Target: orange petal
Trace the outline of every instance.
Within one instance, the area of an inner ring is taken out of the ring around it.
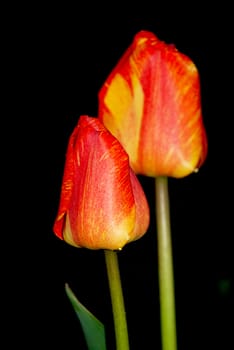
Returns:
[[[135,230],[136,222],[136,207],[132,184],[130,177],[130,169],[128,156],[118,141],[109,133],[98,119],[85,116],[81,116],[77,125],[69,141],[67,157],[67,162],[65,165],[64,182],[62,188],[60,209],[54,227],[55,233],[66,242],[75,246],[93,249],[120,249],[127,243],[135,239],[145,233],[147,229],[147,224],[145,224],[146,229],[144,233],[142,231],[142,224],[139,225],[141,230]],[[145,220],[143,217],[139,220],[147,223],[149,219],[149,213],[146,205],[144,203],[145,213]],[[146,200],[143,191],[137,200],[145,202]],[[70,190],[68,197],[65,190],[68,186]],[[65,169],[68,164],[69,170]],[[140,186],[139,182],[135,187]],[[62,198],[65,193],[65,199]],[[63,223],[59,223],[62,219]]]
[[[150,176],[164,176],[183,177],[198,169],[206,159],[207,151],[207,139],[202,119],[199,76],[197,69],[192,61],[185,55],[181,53],[172,45],[166,44],[158,39],[152,32],[140,31],[135,37],[133,41],[109,76],[99,92],[99,118],[110,131],[121,143],[129,155],[132,168],[137,173]]]

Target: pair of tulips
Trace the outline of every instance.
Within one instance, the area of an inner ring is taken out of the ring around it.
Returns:
[[[126,244],[143,236],[147,231],[150,222],[148,202],[136,174],[154,177],[163,176],[181,178],[197,171],[204,162],[207,155],[207,139],[202,116],[199,75],[195,64],[185,55],[181,53],[173,46],[160,41],[152,32],[140,31],[135,36],[133,41],[121,58],[99,91],[99,108],[97,117],[81,115],[69,140],[66,157],[59,207],[53,230],[57,236],[73,246],[91,249],[104,249],[113,250],[122,249]]]

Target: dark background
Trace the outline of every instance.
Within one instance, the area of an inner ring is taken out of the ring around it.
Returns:
[[[178,6],[167,4],[161,9],[155,1],[154,6],[144,3],[137,7],[122,8],[116,3],[108,7],[88,4],[72,7],[62,5],[9,9],[3,33],[6,39],[7,82],[5,90],[11,92],[6,115],[11,114],[9,140],[6,147],[10,155],[6,164],[7,173],[13,177],[6,207],[10,218],[7,222],[10,240],[9,251],[5,256],[3,281],[6,293],[2,306],[8,305],[5,321],[9,342],[16,342],[29,349],[41,346],[53,349],[64,344],[66,348],[86,349],[79,322],[65,294],[64,285],[68,283],[82,303],[105,324],[109,350],[115,349],[110,300],[103,251],[93,251],[73,248],[53,235],[52,227],[58,207],[66,148],[69,136],[81,115],[97,116],[97,93],[107,76],[138,31],[143,29],[152,31],[162,40],[171,43],[193,60],[200,71],[204,123],[207,131],[209,147],[207,160],[198,173],[179,180],[169,178],[174,262],[178,336],[178,350],[210,349],[217,345],[220,349],[231,349],[233,342],[233,297],[232,192],[232,151],[233,77],[233,64],[230,9],[224,4],[204,8],[194,3]],[[154,179],[139,177],[150,203],[152,212],[150,229],[142,239],[126,246],[119,254],[119,259],[128,321],[131,350],[145,349],[154,347],[160,349],[160,332],[157,269],[157,246],[154,213]]]

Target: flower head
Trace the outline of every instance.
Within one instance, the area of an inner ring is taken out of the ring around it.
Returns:
[[[204,163],[207,153],[207,139],[202,118],[199,75],[196,66],[187,56],[181,53],[172,45],[167,44],[159,40],[153,33],[146,31],[140,31],[134,38],[133,42],[123,55],[109,76],[99,92],[99,118],[110,131],[121,143],[129,155],[131,166],[136,173],[154,177],[159,176],[183,177],[197,170]]]
[[[121,249],[124,245],[141,237],[147,230],[149,223],[149,208],[144,192],[136,176],[129,165],[129,157],[119,142],[104,126],[98,119],[86,116],[81,116],[69,140],[67,152],[58,213],[53,228],[56,235],[61,239],[74,246],[92,249]]]

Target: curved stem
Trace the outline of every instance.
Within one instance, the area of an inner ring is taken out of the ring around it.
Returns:
[[[170,215],[169,203],[168,186],[168,177],[157,177],[155,181],[156,193],[156,217],[157,227],[158,249],[159,289],[160,299],[161,334],[162,340],[162,350],[177,350],[176,329],[175,302],[174,291],[173,263],[171,238]]]
[[[129,346],[128,333],[124,301],[121,282],[119,268],[117,252],[109,250],[104,250],[109,285],[111,297],[113,315],[116,340],[116,350],[129,350]]]

